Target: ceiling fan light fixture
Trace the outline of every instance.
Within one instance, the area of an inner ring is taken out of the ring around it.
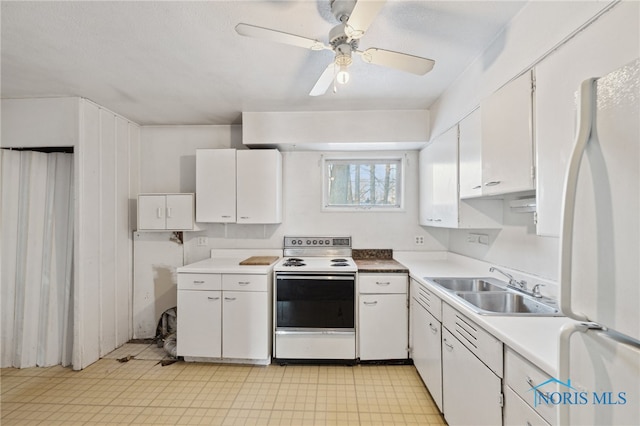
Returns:
[[[349,80],[350,76],[346,65],[340,65],[338,69],[338,71],[336,75],[336,81],[340,84],[347,84]]]

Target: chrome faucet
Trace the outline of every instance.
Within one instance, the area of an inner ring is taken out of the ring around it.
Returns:
[[[503,275],[509,279],[509,286],[510,286],[519,290],[526,291],[527,291],[527,282],[523,280],[518,281],[511,275],[495,267],[490,267],[489,270],[490,272],[494,272],[494,271],[498,272]]]

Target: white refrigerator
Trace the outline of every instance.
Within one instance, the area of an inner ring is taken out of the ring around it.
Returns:
[[[577,136],[565,180],[560,269],[560,302],[564,314],[581,322],[564,328],[560,339],[556,399],[551,401],[558,408],[559,424],[582,425],[640,425],[640,58],[605,76],[584,81],[579,91]]]

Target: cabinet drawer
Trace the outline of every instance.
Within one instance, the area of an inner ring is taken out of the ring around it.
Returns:
[[[548,381],[551,377],[533,364],[528,361],[508,347],[505,353],[505,382],[510,387],[528,404],[532,407],[535,405],[535,409],[549,424],[556,424],[556,407],[552,404],[548,405],[540,398],[537,399],[538,405],[534,403],[535,393],[530,389]],[[545,392],[554,392],[558,391],[556,384],[550,383],[540,390]]]
[[[483,362],[499,377],[503,378],[503,343],[480,327],[464,315],[445,303],[442,308],[443,316],[443,326],[449,330],[457,339]]]
[[[178,274],[177,286],[178,290],[222,290],[222,279],[220,274],[183,273]]]
[[[255,291],[264,292],[268,291],[268,280],[267,275],[247,274],[224,274],[222,277],[222,289],[228,291]]]
[[[382,274],[359,274],[359,292],[362,293],[376,293],[374,294],[385,293],[406,294],[407,290],[408,274],[396,274],[392,275]]]
[[[506,386],[505,391],[504,424],[506,426],[520,426],[524,425],[531,426],[548,426],[549,424],[531,407],[518,396],[516,394],[510,387]]]
[[[424,285],[412,279],[411,296],[439,321],[442,321],[442,304],[441,299],[434,294]]]

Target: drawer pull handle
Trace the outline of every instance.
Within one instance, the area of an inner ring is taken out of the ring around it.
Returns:
[[[502,182],[500,181],[491,181],[484,183],[484,186],[488,186],[489,187],[498,185]]]
[[[167,218],[172,218],[172,208],[168,207],[170,208],[167,208]]]
[[[223,215],[220,217],[225,218],[231,218],[231,216],[229,215]]]
[[[208,300],[218,300],[221,298],[219,297],[213,297],[209,296],[208,298],[207,296]]]
[[[480,185],[478,185],[472,188],[474,190],[479,189],[483,186]]]
[[[234,301],[237,299],[234,297],[225,297],[224,299],[228,301]]]
[[[453,351],[454,347],[452,346],[454,345],[448,344],[446,339],[444,339],[443,342],[443,344],[447,347],[449,351]]]
[[[365,300],[364,304],[368,306],[373,306],[377,305],[378,302],[376,301],[370,302],[366,302]]]
[[[203,280],[194,280],[193,283],[196,284],[203,284],[206,282]]]
[[[382,286],[386,286],[390,285],[390,282],[381,282],[377,281],[376,284]]]
[[[433,327],[432,323],[430,323],[429,326],[432,332],[435,334],[438,332],[438,328],[437,327]]]
[[[526,380],[527,384],[529,384],[533,389],[536,386],[534,381],[528,376],[526,376]]]
[[[162,208],[158,207],[157,210],[157,218],[162,218]]]
[[[238,284],[243,286],[251,284],[250,283],[250,281],[240,281],[242,282],[238,282]]]
[[[442,222],[442,219],[441,219],[437,218],[439,219],[434,219],[435,222]]]

